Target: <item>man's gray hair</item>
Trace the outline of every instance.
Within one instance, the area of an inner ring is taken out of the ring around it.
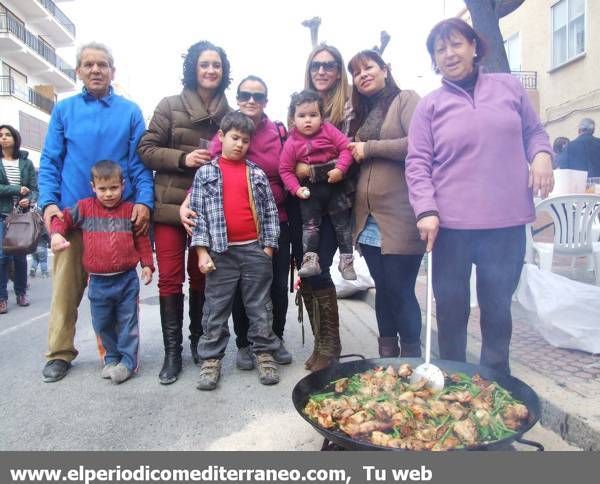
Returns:
[[[87,49],[99,50],[105,52],[108,58],[108,61],[111,68],[114,68],[114,59],[111,50],[104,44],[97,42],[93,41],[82,45],[78,48],[76,56],[76,68],[79,68],[81,66],[81,62],[83,51]]]
[[[579,123],[578,129],[580,133],[584,132],[587,133],[594,134],[593,133],[595,129],[595,123],[592,119],[588,118],[583,118]]]

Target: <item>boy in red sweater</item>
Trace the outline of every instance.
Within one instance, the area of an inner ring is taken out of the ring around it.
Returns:
[[[249,323],[247,336],[256,359],[260,382],[269,385],[279,383],[279,374],[272,353],[279,348],[280,342],[272,330],[272,305],[270,295],[273,251],[277,249],[280,228],[277,209],[267,176],[259,167],[245,158],[254,128],[253,120],[239,112],[232,112],[223,117],[218,135],[222,145],[222,155],[197,169],[192,187],[190,206],[197,216],[190,244],[197,251],[199,268],[206,275],[205,308],[202,323],[204,332],[200,339],[198,351],[203,361],[197,388],[201,390],[214,390],[220,377],[221,363],[229,338],[228,322],[238,283]]]
[[[65,250],[71,245],[65,239],[66,233],[73,228],[81,228],[83,237],[83,267],[90,276],[88,290],[94,330],[100,337],[106,352],[101,376],[118,385],[130,378],[137,367],[139,343],[138,310],[139,283],[136,270],[139,261],[142,266],[142,279],[146,285],[151,282],[154,269],[152,252],[149,237],[134,234],[131,218],[134,204],[122,200],[124,181],[120,166],[112,161],[105,160],[97,163],[92,167],[91,185],[96,197],[87,198],[79,201],[74,208],[63,210],[63,219],[54,216],[51,225],[51,247],[54,252]]]

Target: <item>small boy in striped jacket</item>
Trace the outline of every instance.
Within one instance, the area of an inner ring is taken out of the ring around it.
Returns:
[[[64,237],[70,230],[81,229],[83,238],[83,267],[90,276],[88,290],[94,330],[100,337],[106,351],[101,378],[111,379],[113,383],[119,384],[130,378],[137,367],[139,343],[138,312],[139,284],[136,269],[138,262],[142,267],[142,280],[146,285],[151,282],[154,269],[152,251],[149,236],[135,234],[131,220],[134,204],[123,200],[124,180],[120,166],[113,161],[103,160],[92,166],[91,185],[96,196],[81,200],[72,208],[63,210],[63,220],[53,217],[51,224],[51,247],[54,252],[65,250],[70,245]]]

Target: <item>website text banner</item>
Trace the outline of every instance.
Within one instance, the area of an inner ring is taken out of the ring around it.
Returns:
[[[200,483],[290,483],[373,484],[395,482],[445,484],[467,484],[484,482],[488,484],[525,483],[563,484],[573,482],[580,484],[596,482],[600,473],[600,461],[597,454],[584,452],[558,453],[530,452],[459,452],[437,453],[382,452],[119,452],[1,452],[0,457],[0,484],[43,484],[66,483],[86,484],[159,483],[177,484]]]

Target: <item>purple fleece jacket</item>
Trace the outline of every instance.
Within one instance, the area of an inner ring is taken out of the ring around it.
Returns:
[[[279,174],[279,159],[282,148],[282,143],[277,126],[265,115],[257,126],[250,143],[246,157],[264,171],[268,178],[273,195],[278,209],[279,221],[283,222],[287,221],[287,214],[284,207],[284,203],[287,195],[284,189],[282,181]],[[212,141],[212,146],[211,150],[213,155],[220,154],[222,149],[221,142],[216,134]]]
[[[438,211],[441,227],[453,229],[491,229],[527,224],[535,219],[532,191],[528,186],[529,164],[538,152],[552,152],[548,137],[520,82],[511,74],[487,74],[480,72],[476,83],[473,100],[463,89],[444,79],[441,87],[421,99],[413,115],[409,131],[409,144],[405,170],[409,191],[409,199],[417,218],[425,212]]]
[[[307,137],[300,133],[296,128],[292,129],[281,153],[279,171],[285,186],[291,193],[295,195],[300,185],[295,173],[296,162],[303,162],[309,164],[320,164],[337,159],[336,168],[339,168],[345,175],[353,161],[352,155],[348,148],[349,140],[345,135],[329,122],[325,122],[313,136]]]

